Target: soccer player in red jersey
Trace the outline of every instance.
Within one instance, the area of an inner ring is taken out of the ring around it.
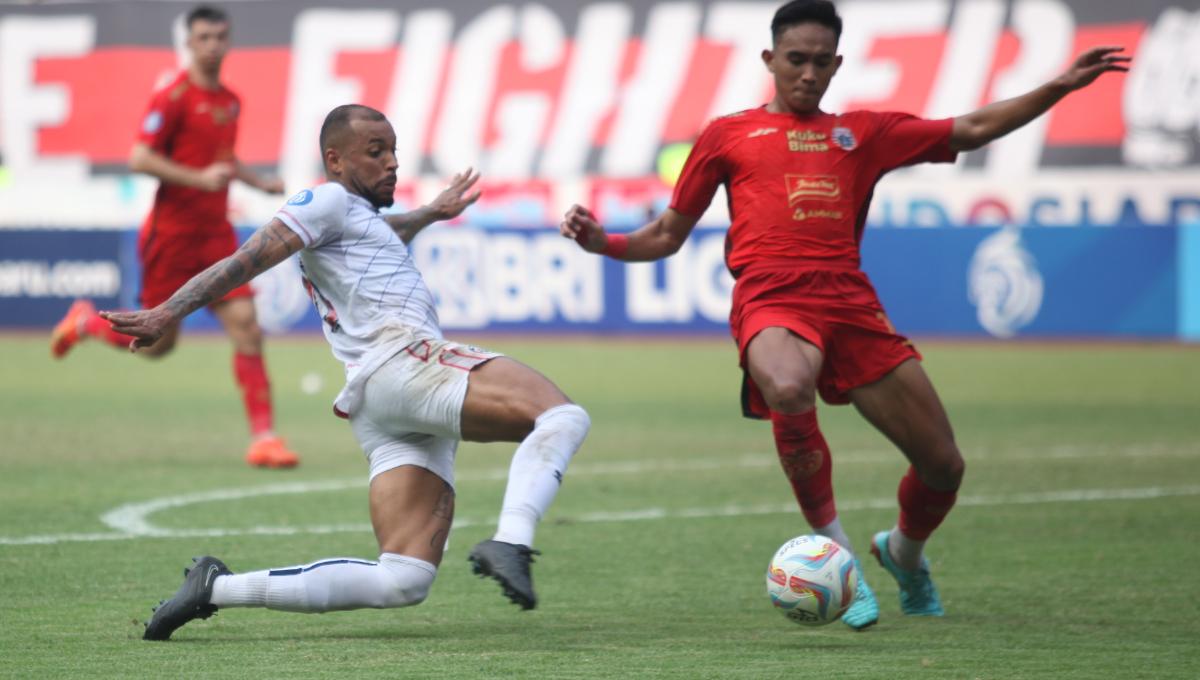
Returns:
[[[1072,91],[1085,87],[1106,72],[1126,71],[1129,60],[1118,47],[1098,47],[1082,53],[1062,75],[1025,94],[953,119],[925,120],[906,114],[857,111],[838,115],[821,111],[820,101],[843,59],[836,52],[843,23],[832,3],[822,0],[795,0],[779,8],[772,22],[773,45],[761,56],[776,85],[776,96],[765,106],[714,119],[700,135],[684,167],[667,211],[628,235],[608,234],[589,210],[576,204],[567,213],[559,228],[563,236],[576,239],[585,250],[628,261],[654,261],[678,251],[722,184],[726,188],[732,222],[726,239],[726,264],[736,280],[730,320],[744,374],[743,405],[746,416],[771,419],[778,455],[804,515],[814,531],[852,547],[837,517],[831,478],[831,457],[815,416],[816,394],[829,404],[853,403],[863,417],[899,447],[911,464],[898,486],[899,518],[894,528],[875,534],[870,550],[898,583],[904,614],[940,616],[944,612],[923,553],[924,543],[954,505],[965,467],[945,411],[911,343],[891,326],[866,275],[860,269],[859,246],[874,185],[887,171],[921,162],[951,162],[959,151],[976,149],[1032,121]],[[862,630],[878,621],[878,604],[863,580],[853,605],[843,618],[852,628]]]
[[[187,14],[189,67],[152,98],[130,158],[130,169],[154,176],[161,181],[153,206],[139,234],[139,253],[144,271],[140,303],[145,309],[157,306],[197,273],[236,251],[236,237],[228,218],[228,184],[235,178],[263,191],[275,194],[284,192],[281,180],[264,178],[238,161],[234,154],[240,105],[238,97],[220,82],[220,68],[230,46],[231,23],[223,10],[200,5]],[[243,285],[210,306],[234,344],[234,374],[242,395],[253,439],[245,458],[252,466],[293,467],[299,459],[273,431],[273,412],[269,383],[262,356],[262,331],[257,323],[251,288]],[[114,332],[87,300],[77,300],[52,332],[51,355],[60,359],[84,338],[96,338],[117,347],[128,347],[133,338]],[[140,352],[152,357],[164,356],[174,348],[180,329],[175,325],[157,344]]]

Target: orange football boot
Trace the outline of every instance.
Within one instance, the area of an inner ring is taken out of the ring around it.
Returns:
[[[97,312],[89,300],[79,299],[72,304],[65,315],[53,329],[50,339],[51,355],[56,359],[61,359],[77,344],[85,337],[84,326],[85,322]]]
[[[248,464],[258,467],[281,468],[289,468],[297,466],[299,462],[299,458],[297,454],[287,448],[286,444],[282,438],[275,436],[268,436],[255,440],[249,447],[245,459]]]

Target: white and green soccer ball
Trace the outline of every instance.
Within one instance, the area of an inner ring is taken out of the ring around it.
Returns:
[[[776,552],[769,563],[766,576],[767,592],[774,606],[790,620],[798,624],[816,626],[828,624],[840,618],[853,602],[859,578],[853,555],[849,551],[828,537],[817,535],[802,535],[787,541]]]

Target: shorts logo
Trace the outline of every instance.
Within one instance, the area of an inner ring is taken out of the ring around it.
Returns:
[[[833,143],[840,148],[846,151],[850,151],[857,147],[857,141],[855,135],[849,128],[843,127],[834,127],[831,134]]]
[[[162,113],[156,110],[153,110],[148,113],[143,122],[142,127],[143,132],[149,134],[154,134],[161,128],[163,121]]]
[[[313,192],[310,190],[304,190],[291,197],[287,202],[288,205],[302,206],[311,202],[313,198]]]
[[[832,201],[840,198],[840,184],[837,176],[825,175],[793,175],[789,174],[785,176],[789,206],[793,206],[802,199],[812,199]]]

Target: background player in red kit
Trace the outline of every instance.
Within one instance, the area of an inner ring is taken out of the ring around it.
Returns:
[[[237,161],[234,152],[240,103],[236,95],[220,83],[220,68],[230,45],[230,21],[220,9],[200,5],[187,14],[189,67],[153,96],[130,158],[130,168],[162,180],[139,237],[139,253],[144,269],[140,305],[149,309],[163,302],[191,277],[237,250],[236,236],[227,217],[228,184],[235,178],[268,193],[283,193],[282,181],[262,177]],[[210,307],[234,343],[234,373],[243,398],[253,440],[245,458],[255,466],[292,467],[299,459],[273,431],[273,413],[269,384],[262,356],[262,333],[256,319],[251,288],[242,285]],[[112,331],[108,323],[100,318],[89,301],[78,299],[54,330],[51,339],[52,354],[59,359],[84,338],[96,338],[118,347],[128,347],[133,338]],[[159,342],[140,352],[156,358],[172,351],[180,331],[176,325]]]
[[[1088,49],[1059,77],[1028,93],[953,119],[925,120],[899,113],[853,112],[837,115],[820,111],[819,103],[842,60],[836,51],[842,24],[832,3],[822,0],[797,0],[780,7],[772,22],[773,47],[761,55],[776,84],[776,95],[766,106],[714,119],[701,134],[684,167],[668,210],[629,235],[608,234],[585,207],[573,206],[560,225],[562,235],[576,239],[586,250],[629,261],[655,261],[677,251],[707,208],[720,184],[726,186],[732,221],[726,240],[726,263],[736,280],[730,325],[744,370],[743,403],[746,416],[771,419],[779,458],[812,530],[852,547],[837,517],[831,478],[831,458],[814,413],[817,392],[829,404],[853,403],[865,418],[900,448],[912,465],[898,486],[899,518],[896,527],[875,533],[870,550],[899,584],[901,609],[906,614],[939,616],[944,612],[922,551],[925,542],[954,504],[965,469],[949,421],[911,343],[892,328],[866,275],[860,270],[859,245],[874,185],[887,171],[919,162],[952,162],[959,151],[976,149],[1030,122],[1072,91],[1086,86],[1107,71],[1126,71],[1128,60],[1116,46]],[[854,629],[863,629],[878,621],[878,604],[865,580],[844,620]]]

